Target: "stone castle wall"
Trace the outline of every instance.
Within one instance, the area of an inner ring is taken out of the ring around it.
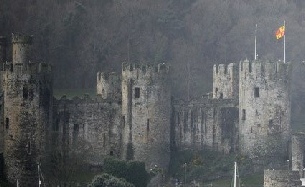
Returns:
[[[282,170],[265,170],[264,173],[264,187],[301,187],[301,183],[300,178],[298,172],[294,171]]]
[[[123,64],[122,71],[122,111],[123,127],[124,131],[123,135],[124,151],[124,158],[129,159],[133,159],[145,162],[148,169],[156,165],[164,168],[168,167],[170,154],[170,127],[171,105],[171,95],[168,82],[169,74],[168,75],[169,68],[164,64],[160,64],[157,66],[150,66],[146,65],[142,66],[138,66],[134,64]]]
[[[242,154],[253,156],[251,157],[262,156],[280,158],[287,154],[288,142],[291,136],[290,119],[290,88],[291,66],[289,63],[277,62],[263,62],[255,61],[253,62],[246,61],[240,62],[239,69],[240,73],[239,78],[239,131],[240,149]]]
[[[87,161],[93,164],[100,164],[107,155],[115,156],[119,158],[121,154],[121,144],[122,140],[121,125],[121,105],[120,101],[114,101],[114,100],[98,98],[92,99],[88,97],[82,98],[75,98],[71,100],[64,98],[56,101],[54,119],[55,117],[55,132],[68,136],[66,140],[73,148],[73,145],[78,145],[77,149],[86,153]]]
[[[292,169],[294,171],[298,171],[301,177],[302,176],[303,176],[304,163],[305,143],[305,134],[303,133],[296,133],[298,134],[294,134],[291,139],[291,151]]]
[[[224,153],[228,153],[234,151],[236,146],[236,129],[238,121],[238,114],[237,101],[233,99],[208,99],[204,98],[199,101],[191,102],[193,103],[183,102],[178,102],[174,104],[174,132],[173,143],[176,148],[181,149],[197,149],[201,150],[205,148],[210,148],[214,150],[219,151]]]

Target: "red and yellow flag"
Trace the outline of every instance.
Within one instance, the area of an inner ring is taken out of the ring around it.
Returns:
[[[285,26],[280,26],[282,27],[279,27],[275,34],[276,38],[277,39],[281,39],[285,34]]]

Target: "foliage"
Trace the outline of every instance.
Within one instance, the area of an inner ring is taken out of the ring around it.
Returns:
[[[143,162],[135,161],[130,161],[126,162],[124,161],[111,158],[107,158],[104,162],[104,172],[109,174],[120,178],[124,178],[129,182],[133,184],[137,187],[139,187],[146,186],[148,182],[149,178],[148,174],[145,169],[145,166]]]
[[[88,166],[86,162],[87,157],[91,154],[91,148],[85,140],[78,138],[73,144],[68,144],[66,140],[62,137],[61,133],[57,132],[52,132],[52,141],[48,147],[42,160],[42,173],[44,177],[47,181],[42,182],[51,186],[68,184],[72,185],[78,183],[84,182],[86,175],[90,175],[90,171]]]
[[[105,173],[104,174],[95,176],[90,185],[88,186],[91,187],[134,187],[134,185],[130,183],[128,183],[125,179],[121,178],[118,178]]]

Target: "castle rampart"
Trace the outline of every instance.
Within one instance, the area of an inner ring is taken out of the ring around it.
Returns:
[[[269,158],[283,158],[287,153],[288,142],[291,134],[290,119],[290,90],[291,66],[289,63],[277,62],[266,62],[254,61],[252,62],[245,61],[240,62],[239,91],[239,136],[241,153],[255,157],[260,157],[263,155]]]
[[[100,164],[105,156],[114,156],[119,158],[121,155],[121,144],[122,140],[121,123],[121,103],[110,99],[102,99],[100,96],[93,99],[89,97],[83,97],[85,98],[61,99],[56,101],[54,117],[56,122],[55,126],[56,126],[54,133],[62,134],[64,129],[66,128],[67,141],[71,145],[78,145],[77,149],[81,152],[86,153],[86,161],[87,161],[93,164]],[[89,146],[90,150],[86,150]]]
[[[180,149],[203,149],[208,148],[225,153],[228,153],[234,151],[236,147],[236,139],[235,139],[237,131],[236,127],[238,122],[238,114],[237,101],[234,99],[210,99],[204,98],[200,100],[190,102],[174,102],[174,127],[175,131],[173,144]]]

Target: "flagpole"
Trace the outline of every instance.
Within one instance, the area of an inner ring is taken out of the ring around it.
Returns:
[[[254,60],[256,60],[256,53],[257,55],[256,50],[256,35],[257,27],[257,23],[255,26],[255,31],[254,44]]]
[[[284,19],[284,30],[285,28],[284,33],[284,63],[286,63],[286,23]]]

